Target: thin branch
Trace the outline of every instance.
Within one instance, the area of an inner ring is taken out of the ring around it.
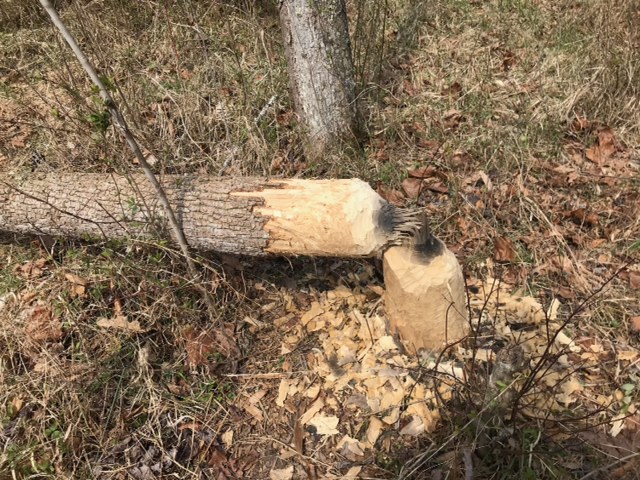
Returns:
[[[186,261],[189,274],[196,281],[198,277],[198,273],[182,228],[178,222],[173,209],[163,188],[154,174],[139,145],[117,105],[99,76],[95,68],[83,52],[57,13],[50,0],[38,0],[51,18],[53,24],[60,32],[73,51],[79,62],[97,88],[104,103],[137,160],[147,179],[155,190],[170,225],[174,240],[179,246]],[[215,311],[213,302],[203,286],[202,289],[206,301],[212,315]]]
[[[167,197],[162,187],[152,171],[151,167],[144,156],[132,132],[106,87],[89,60],[82,51],[75,40],[62,21],[52,4],[49,0],[39,0],[51,18],[52,22],[60,32],[73,51],[76,57],[99,91],[101,97],[139,163],[147,179],[153,186],[168,219],[174,236],[174,240],[178,243],[187,262],[190,273],[196,276],[196,268],[190,254],[188,244]]]

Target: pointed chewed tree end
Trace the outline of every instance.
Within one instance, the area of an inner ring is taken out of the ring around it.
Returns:
[[[417,353],[423,351],[441,351],[448,345],[458,342],[466,336],[469,326],[467,313],[464,280],[461,267],[453,253],[438,239],[432,236],[425,225],[417,234],[413,242],[387,249],[384,254],[383,267],[386,292],[385,305],[390,333],[398,338],[408,353]]]

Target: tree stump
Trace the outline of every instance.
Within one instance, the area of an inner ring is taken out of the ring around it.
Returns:
[[[439,349],[462,338],[467,330],[464,285],[460,267],[454,255],[430,233],[422,215],[395,207],[384,200],[362,180],[323,180],[239,178],[210,178],[198,176],[163,176],[161,183],[191,248],[246,255],[284,255],[368,257],[384,254],[384,273],[386,288],[386,307],[391,332],[397,334],[408,350]],[[59,173],[42,176],[12,177],[0,180],[0,230],[24,233],[85,238],[136,240],[150,241],[169,238],[167,221],[153,189],[141,174],[125,176],[75,173]]]
[[[417,353],[423,350],[430,351],[440,351],[448,345],[455,343],[466,336],[468,328],[465,288],[462,270],[454,254],[446,248],[444,244],[432,235],[407,245],[391,247],[385,251],[383,264],[385,287],[385,308],[389,322],[389,332],[397,336],[408,353]]]

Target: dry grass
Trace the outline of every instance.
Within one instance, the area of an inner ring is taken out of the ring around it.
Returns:
[[[215,4],[187,3],[171,7],[142,2],[133,5],[126,2],[111,1],[84,6],[72,2],[63,9],[63,17],[107,81],[111,84],[124,111],[148,150],[156,157],[158,171],[197,171],[217,174],[225,163],[233,174],[277,174],[277,155],[286,154],[292,127],[290,120],[278,121],[278,117],[287,111],[286,78],[279,42],[276,13],[273,9]],[[5,81],[6,93],[13,106],[29,117],[29,147],[44,154],[52,168],[79,168],[95,170],[132,168],[131,157],[121,139],[111,131],[97,95],[69,51],[61,45],[55,31],[45,22],[30,30],[22,29],[2,36],[7,49],[6,69],[9,74]],[[253,120],[274,94],[278,99],[258,126]]]
[[[640,12],[632,0],[561,2],[539,0],[350,2],[350,12],[362,102],[371,138],[360,155],[321,165],[307,165],[303,159],[289,99],[275,6],[268,2],[103,2],[60,1],[63,17],[107,79],[159,171],[235,175],[308,175],[355,176],[399,190],[408,168],[435,165],[449,191],[445,194],[427,190],[405,202],[429,210],[435,231],[459,254],[471,276],[495,275],[548,303],[552,296],[574,294],[563,301],[571,312],[621,266],[637,261],[640,230],[637,172],[640,164]],[[352,281],[349,272],[367,265],[300,261],[263,264],[228,258],[207,258],[216,269],[207,273],[226,322],[237,336],[244,356],[235,364],[212,350],[200,367],[189,366],[188,329],[207,330],[208,324],[198,293],[187,284],[175,256],[163,246],[90,245],[9,238],[0,245],[0,257],[6,266],[0,278],[0,394],[0,478],[91,478],[101,467],[105,478],[126,478],[126,467],[171,464],[166,469],[181,478],[219,478],[220,472],[262,479],[278,462],[279,442],[289,443],[290,427],[255,422],[236,404],[259,390],[277,390],[277,383],[257,374],[282,373],[284,361],[305,370],[304,349],[290,358],[281,356],[275,330],[253,332],[245,317],[269,323],[288,300],[313,285],[319,289]],[[127,171],[136,170],[126,146],[109,125],[94,90],[35,3],[7,0],[0,11],[0,168],[31,170],[34,151],[46,157],[37,170]],[[568,478],[607,462],[595,440],[572,446],[546,423],[525,416],[514,419],[507,441],[476,462],[478,478],[556,478]],[[615,279],[569,325],[572,335],[597,340],[614,350],[638,345],[627,319],[639,315],[637,292],[623,279]],[[496,433],[493,429],[463,428],[472,418],[468,405],[483,409],[483,391],[468,390],[451,406],[437,440],[448,447],[431,458],[417,478],[431,478],[431,471],[461,473],[470,447]],[[591,147],[604,124],[614,129],[626,170],[596,176],[588,160],[578,164],[567,143]],[[376,478],[395,478],[406,461],[433,446],[396,438],[390,449],[375,456]],[[50,332],[39,338],[24,330],[37,304],[50,308],[64,335]],[[120,313],[139,323],[144,332],[115,332],[96,326],[96,319]],[[493,238],[508,237],[516,251],[515,259],[501,266],[492,265]],[[598,214],[598,225],[577,224],[564,215],[583,207]],[[637,371],[630,369],[611,376],[601,391],[637,381]],[[221,434],[233,427],[238,437],[232,460],[222,456]],[[65,273],[87,280],[87,292],[78,296]],[[45,263],[36,275],[19,268],[43,258]],[[592,127],[576,131],[571,125],[577,117],[590,120]],[[274,95],[276,99],[257,124],[254,119]],[[552,261],[561,253],[570,261],[559,266]]]

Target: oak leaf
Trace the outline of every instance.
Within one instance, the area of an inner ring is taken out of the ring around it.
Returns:
[[[422,179],[414,178],[406,178],[402,183],[402,187],[404,191],[409,198],[414,199],[418,198],[418,197],[422,191]]]
[[[39,343],[43,343],[51,341],[58,341],[63,337],[62,326],[60,321],[49,306],[43,305],[38,305],[29,311],[26,322],[25,329],[25,334],[33,341]]]
[[[620,273],[620,278],[627,281],[630,287],[635,290],[640,289],[640,272],[626,270]]]
[[[513,261],[517,258],[517,254],[515,248],[510,240],[504,237],[497,237],[494,241],[494,259],[499,262],[509,262]]]
[[[405,201],[405,197],[403,193],[397,190],[390,188],[385,187],[384,185],[380,184],[377,188],[377,193],[388,202],[396,206],[400,207],[404,206]]]
[[[616,151],[615,140],[615,136],[611,128],[607,127],[598,133],[598,139],[596,144],[586,150],[585,153],[586,158],[598,165],[601,165],[611,158]]]
[[[436,168],[432,166],[427,166],[407,171],[409,176],[413,178],[423,179],[432,177],[436,175]]]

